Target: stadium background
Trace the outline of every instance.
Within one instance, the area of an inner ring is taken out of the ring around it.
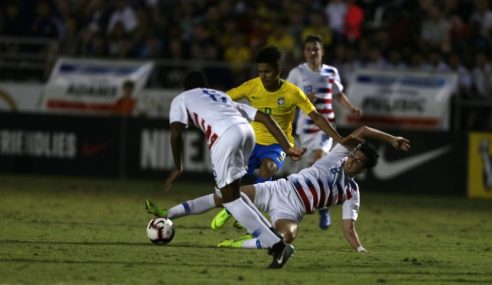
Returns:
[[[157,178],[165,176],[170,167],[166,141],[168,137],[166,120],[141,114],[127,118],[71,112],[43,112],[37,103],[23,110],[20,98],[29,96],[5,92],[8,85],[23,86],[31,85],[42,91],[59,57],[121,61],[150,61],[155,65],[143,89],[167,94],[164,101],[168,102],[179,92],[182,76],[188,70],[202,68],[210,78],[213,87],[224,90],[238,84],[255,75],[254,54],[264,45],[275,44],[285,52],[283,77],[289,69],[302,61],[302,40],[307,34],[316,33],[324,36],[326,53],[324,61],[338,67],[347,88],[351,74],[361,68],[392,72],[451,73],[457,75],[457,85],[450,100],[449,128],[443,131],[409,130],[393,126],[389,131],[410,137],[414,146],[413,155],[426,154],[432,157],[410,166],[406,171],[390,177],[379,171],[370,172],[360,180],[364,186],[385,191],[450,193],[463,195],[472,188],[479,192],[478,196],[490,197],[490,187],[486,183],[484,156],[490,157],[490,146],[482,156],[479,144],[490,136],[492,100],[492,12],[489,1],[432,1],[289,1],[161,1],[157,0],[137,1],[122,0],[110,1],[36,1],[8,0],[3,2],[0,13],[0,78],[2,117],[0,125],[2,129],[1,170],[10,173],[32,173],[133,178]],[[188,137],[188,152],[185,163],[190,177],[207,177],[207,155],[202,146],[200,134],[192,131]],[[387,163],[403,159],[399,154],[386,150],[382,155]],[[420,177],[425,177],[429,187],[421,188],[409,183]],[[30,101],[38,103],[37,93]],[[351,130],[342,128],[341,132],[346,134]]]

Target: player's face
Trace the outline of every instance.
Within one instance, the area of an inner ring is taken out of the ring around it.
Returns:
[[[318,42],[310,42],[305,44],[304,51],[304,56],[309,65],[320,66],[321,66],[323,54],[323,49],[322,45]]]
[[[272,91],[276,90],[278,87],[278,83],[280,76],[280,70],[279,68],[275,68],[269,64],[265,63],[258,63],[257,66],[258,74],[265,89]]]
[[[365,170],[365,166],[366,158],[365,154],[359,150],[354,150],[349,153],[344,165],[345,171],[349,176],[353,176],[358,174],[364,171]]]

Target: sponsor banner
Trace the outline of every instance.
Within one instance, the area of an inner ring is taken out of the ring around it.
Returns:
[[[39,107],[42,91],[42,85],[38,84],[34,84],[24,83],[21,84],[8,82],[0,82],[0,111],[8,111],[31,112],[35,112],[39,111]]]
[[[174,166],[170,143],[170,131],[167,119],[152,119],[136,117],[117,118],[94,116],[89,117],[48,114],[30,114],[0,113],[0,171],[22,173],[138,178],[165,179]],[[398,151],[387,145],[368,139],[369,143],[374,145],[380,155],[378,165],[356,178],[363,192],[375,192],[451,194],[466,195],[467,166],[469,175],[469,189],[478,189],[476,193],[488,194],[489,189],[486,183],[487,166],[480,160],[492,156],[492,148],[488,145],[488,154],[483,154],[482,138],[474,138],[470,143],[470,154],[466,153],[468,140],[466,133],[456,132],[439,132],[392,130],[391,133],[409,138],[413,148],[408,152]],[[213,182],[209,152],[203,134],[198,129],[190,128],[184,134],[183,164],[184,172],[178,181]],[[295,171],[296,164],[287,162],[280,175],[285,176]],[[346,135],[352,131],[349,129],[339,129],[341,134]],[[492,133],[482,137],[492,141]],[[466,163],[469,155],[470,163]]]
[[[398,131],[392,130],[392,134],[408,138],[411,142],[411,150],[407,152],[398,151],[386,144],[377,143],[369,139],[368,141],[374,144],[380,156],[376,166],[358,177],[357,181],[361,187],[362,191],[379,191],[400,193],[445,194],[452,194],[465,195],[466,173],[466,137],[465,133]]]
[[[171,150],[170,139],[171,134],[168,119],[153,119],[133,118],[128,121],[127,134],[127,155],[126,172],[129,177],[165,179],[170,172],[174,168],[174,163]],[[191,127],[183,133],[183,166],[184,172],[180,180],[185,181],[188,179],[195,181],[205,181],[214,182],[211,170],[210,154],[203,134],[198,128]]]
[[[457,78],[456,74],[435,74],[411,72],[398,72],[367,70],[362,69],[356,71],[350,80],[347,94],[353,104],[362,108],[364,114],[362,118],[358,119],[351,115],[342,107],[335,104],[337,115],[337,125],[344,127],[354,127],[365,124],[381,128],[425,130],[450,130],[450,98],[456,88]]]
[[[483,198],[492,199],[492,132],[477,132],[469,134],[468,161],[468,196],[472,198]]]
[[[124,81],[131,80],[135,83],[134,96],[138,97],[145,84],[150,73],[153,67],[153,62],[110,60],[59,58],[52,72],[49,80],[43,92],[42,108],[49,111],[106,113],[111,110],[114,104],[122,96],[122,85]]]
[[[120,151],[122,147],[120,141],[120,118],[66,116],[42,114],[24,114],[0,113],[0,171],[19,173],[65,175],[85,175],[107,177],[115,177],[119,175],[119,168],[121,156]]]

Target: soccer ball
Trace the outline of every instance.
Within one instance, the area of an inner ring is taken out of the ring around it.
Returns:
[[[147,226],[147,236],[150,241],[155,244],[159,245],[163,245],[167,244],[172,241],[175,234],[175,231],[173,223],[170,219],[160,217],[150,220]]]

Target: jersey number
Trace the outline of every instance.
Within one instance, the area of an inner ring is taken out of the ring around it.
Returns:
[[[205,89],[203,89],[203,94],[208,95],[213,101],[218,102],[226,103],[227,102],[227,98],[223,96],[222,96],[213,90]]]

